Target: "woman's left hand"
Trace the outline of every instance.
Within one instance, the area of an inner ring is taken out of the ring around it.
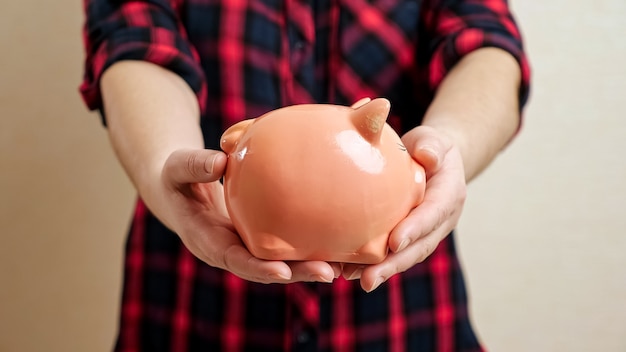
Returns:
[[[448,138],[433,128],[425,126],[419,126],[410,131],[401,138],[414,159],[425,168],[427,180],[424,201],[410,212],[391,232],[389,240],[390,252],[383,262],[373,265],[343,264],[343,276],[349,280],[360,279],[363,290],[370,292],[395,274],[402,272],[423,261],[433,252],[440,242],[457,226],[466,197],[466,183],[462,158],[459,151]]]

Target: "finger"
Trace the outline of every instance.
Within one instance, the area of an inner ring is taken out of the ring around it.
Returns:
[[[252,281],[264,283],[279,283],[300,282],[304,281],[311,282],[315,281],[328,283],[332,282],[335,277],[335,269],[329,263],[321,261],[296,261],[290,262],[262,260],[253,256],[242,244],[237,243],[230,246],[224,253],[224,268],[245,279]]]
[[[206,225],[211,231],[193,236],[180,236],[186,246],[195,255],[209,265],[229,271],[243,279],[256,282],[265,283],[281,282],[284,283],[290,282],[292,275],[291,270],[287,264],[281,261],[268,261],[259,259],[253,256],[244,245],[240,238],[234,231],[230,222],[225,219],[213,219],[213,226]]]
[[[421,126],[410,131],[402,137],[402,141],[410,154],[417,162],[425,168],[427,174],[431,174],[435,172],[440,168],[446,154],[452,148],[452,143],[433,128],[426,126]]]
[[[321,261],[303,261],[293,262],[271,261],[262,260],[250,255],[248,251],[242,247],[238,246],[231,248],[228,254],[227,265],[228,270],[245,279],[257,282],[266,283],[318,282],[331,283],[335,277],[335,272],[332,266],[328,263]]]
[[[435,251],[441,237],[446,236],[437,231],[414,242],[404,250],[398,253],[390,253],[382,263],[366,267],[362,271],[360,278],[361,287],[367,292],[371,292],[394,275],[405,271],[417,264],[422,262]]]
[[[463,208],[466,197],[466,186],[464,182],[463,170],[455,167],[446,167],[445,172],[441,171],[427,182],[426,189],[423,202],[411,211],[392,231],[389,238],[389,247],[393,252],[397,252],[401,251],[411,243],[440,227],[443,223],[449,219],[457,221]],[[449,158],[456,158],[460,156],[452,156]]]
[[[455,198],[451,202],[445,195],[437,199],[432,196],[410,212],[408,216],[397,225],[392,231],[389,238],[389,247],[392,252],[401,252],[412,243],[436,230],[449,220],[456,221],[459,217],[465,197]]]
[[[341,263],[333,262],[328,263],[330,264],[333,270],[334,274],[335,275],[333,275],[335,279],[342,275],[342,265]]]
[[[366,266],[367,265],[357,264],[344,264],[342,272],[342,276],[346,279],[349,280],[353,280],[360,279],[362,273]]]
[[[224,254],[224,269],[229,271],[246,280],[262,283],[286,283],[294,281],[292,270],[285,262],[279,261],[267,261],[254,257],[245,247],[238,245],[233,245],[226,250]]]
[[[415,241],[437,229],[450,215],[452,207],[442,206],[437,202],[428,199],[410,212],[409,215],[396,226],[391,233],[389,239],[389,247],[391,251],[396,252],[402,251]]]
[[[292,281],[312,281],[330,283],[335,279],[335,268],[328,263],[323,261],[295,261],[293,262],[288,262],[292,272]]]
[[[172,153],[168,158],[165,163],[163,174],[167,181],[177,185],[192,183],[206,183],[218,180],[222,177],[226,166],[227,157],[223,152],[206,149],[198,150],[178,150]]]

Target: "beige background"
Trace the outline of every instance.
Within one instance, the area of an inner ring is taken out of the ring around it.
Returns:
[[[491,168],[471,185],[466,210],[459,231],[460,250],[467,272],[476,328],[491,351],[626,351],[626,144],[626,2],[622,0],[569,1],[557,0],[542,2],[518,0],[512,2],[522,24],[534,69],[534,89],[522,134]],[[79,0],[37,1],[3,1],[0,5],[0,237],[0,351],[109,351],[116,327],[117,302],[120,286],[121,252],[133,198],[133,190],[114,159],[96,115],[87,112],[76,93],[81,74],[82,49],[79,31],[82,20]]]

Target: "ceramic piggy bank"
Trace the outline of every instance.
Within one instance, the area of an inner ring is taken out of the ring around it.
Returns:
[[[228,155],[224,184],[226,205],[233,224],[247,247],[255,257],[270,260],[318,260],[369,264],[381,262],[387,254],[389,233],[407,214],[423,200],[425,177],[423,168],[412,159],[398,136],[386,122],[390,107],[389,100],[381,98],[370,101],[364,99],[352,107],[316,104],[291,106],[272,111],[258,118],[243,121],[229,128],[222,136],[221,147]]]

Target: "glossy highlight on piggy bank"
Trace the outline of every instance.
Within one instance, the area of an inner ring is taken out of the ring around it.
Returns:
[[[338,262],[372,264],[380,262],[387,256],[389,233],[406,215],[423,200],[425,185],[424,169],[412,159],[398,136],[386,122],[390,109],[390,102],[382,97],[374,100],[363,99],[351,107],[325,104],[294,105],[269,112],[255,119],[245,120],[224,131],[220,145],[228,156],[224,185],[226,205],[232,221],[244,243],[255,257],[270,260],[318,260]]]

